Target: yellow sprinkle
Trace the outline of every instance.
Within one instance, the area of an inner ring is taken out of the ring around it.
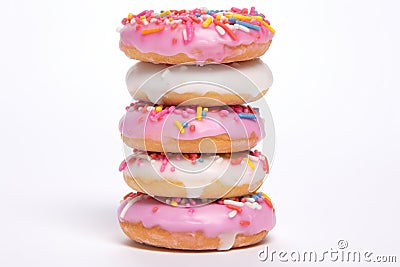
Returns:
[[[147,16],[143,15],[139,18],[142,20],[142,19],[146,19],[146,17]]]
[[[246,158],[246,160],[250,168],[253,170],[255,169],[255,167],[252,161],[248,158]]]
[[[230,18],[232,17],[232,14],[225,14],[225,17]]]
[[[196,119],[198,120],[202,120],[202,107],[201,106],[197,106],[197,114]]]
[[[171,206],[176,206],[179,204],[175,201],[173,199],[170,203]]]
[[[263,18],[259,16],[254,16],[250,17],[253,18],[259,21],[266,27],[274,34],[276,32],[274,28],[272,28],[269,24],[265,22]]]
[[[204,108],[203,111],[208,112],[208,108]]]
[[[174,19],[170,17],[169,19],[170,21],[174,20]]]
[[[271,201],[270,197],[263,192],[262,193],[261,192],[262,196],[270,201]]]
[[[202,27],[204,28],[208,28],[212,21],[212,17],[211,16],[209,17],[203,22]]]
[[[217,20],[220,20],[221,18],[221,14],[217,14],[216,17]]]
[[[155,110],[157,113],[162,111],[163,107],[161,104],[159,107],[158,105],[155,109]]]
[[[246,20],[250,21],[252,18],[253,17],[244,16],[239,14],[235,14],[233,15],[234,17],[235,18],[239,20]]]
[[[132,12],[131,14],[130,12],[127,17],[129,18],[127,19],[131,19],[133,16]]]
[[[160,17],[164,17],[163,16],[171,14],[171,11],[169,10],[167,10],[163,12],[160,14]]]
[[[175,120],[174,123],[176,125],[180,132],[181,133],[183,134],[185,131],[182,124],[177,120]]]

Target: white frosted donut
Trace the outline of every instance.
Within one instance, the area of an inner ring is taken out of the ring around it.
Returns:
[[[261,185],[265,177],[269,170],[267,158],[258,151],[253,152],[249,151],[230,154],[198,154],[194,153],[188,154],[177,154],[169,153],[165,154],[152,152],[136,151],[120,164],[120,171],[123,171],[123,175],[126,182],[132,189],[154,196],[194,198],[210,198],[215,199],[223,197],[233,197],[247,195],[257,190]]]
[[[271,71],[268,66],[259,59],[242,62],[237,62],[229,64],[211,64],[203,66],[189,65],[179,65],[171,66],[163,64],[155,64],[140,62],[131,67],[126,76],[126,81],[129,92],[134,99],[144,101],[160,104],[173,105],[178,105],[184,103],[188,105],[221,106],[219,105],[234,105],[252,102],[260,98],[265,94],[272,84],[273,78]]]

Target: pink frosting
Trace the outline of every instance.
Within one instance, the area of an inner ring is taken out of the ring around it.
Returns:
[[[259,21],[253,19],[251,23],[260,27],[258,31],[250,28],[248,32],[236,29],[231,30],[237,38],[233,38],[228,34],[219,34],[214,23],[212,23],[207,27],[203,27],[202,23],[209,15],[204,14],[198,18],[199,22],[195,22],[188,18],[189,15],[183,15],[189,22],[178,23],[178,26],[169,23],[165,23],[165,19],[172,16],[171,14],[160,19],[160,16],[154,16],[158,18],[144,26],[140,19],[131,19],[134,24],[128,23],[126,18],[124,22],[125,25],[120,32],[120,45],[134,47],[143,53],[153,52],[165,56],[172,56],[183,53],[199,62],[203,62],[210,59],[215,62],[220,62],[226,57],[241,53],[241,50],[228,52],[225,46],[234,47],[241,45],[258,44],[264,44],[272,39],[274,33]],[[142,34],[142,30],[152,29],[162,27],[163,29],[157,32],[149,34]],[[183,31],[187,31],[189,40],[183,40]],[[233,25],[233,23],[229,23],[226,17],[223,25]],[[182,17],[180,14],[172,17],[177,20]],[[150,17],[155,15],[153,13],[149,13]],[[186,11],[193,13],[193,11]],[[215,13],[213,15],[215,20]],[[243,22],[250,22],[246,20]]]
[[[182,115],[186,108],[177,108],[176,110],[161,117],[161,119],[153,120],[150,112],[144,112],[135,106],[128,109],[127,113],[121,119],[119,125],[120,132],[125,136],[131,138],[143,139],[144,138],[157,141],[165,141],[166,139],[193,140],[206,137],[215,136],[223,134],[228,134],[231,139],[248,139],[253,132],[260,141],[265,135],[263,124],[263,120],[259,116],[258,112],[255,111],[255,119],[243,119],[238,117],[238,114],[229,108],[226,108],[222,115],[219,107],[209,108],[211,110],[200,120],[196,120],[196,113],[189,113],[185,112],[186,115]],[[176,126],[175,121],[178,121],[183,124],[187,121],[188,127],[184,129],[184,133],[181,133],[179,128]],[[195,126],[194,132],[190,130],[191,124]]]
[[[163,229],[172,232],[193,232],[200,231],[209,237],[215,237],[224,233],[241,233],[249,235],[258,233],[264,230],[269,231],[275,226],[275,214],[274,209],[263,202],[260,202],[262,209],[253,209],[247,206],[241,207],[242,211],[232,218],[229,218],[228,213],[233,211],[222,204],[212,203],[207,205],[189,208],[174,207],[160,202],[152,198],[146,197],[139,200],[132,205],[121,219],[121,212],[131,199],[129,198],[122,202],[118,210],[118,216],[120,221],[126,221],[134,223],[141,222],[147,228],[158,226]],[[249,224],[240,223],[244,221]]]

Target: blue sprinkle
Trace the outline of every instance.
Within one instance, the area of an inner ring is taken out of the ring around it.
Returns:
[[[201,164],[202,162],[203,164],[204,160],[203,158],[199,158],[198,160]]]
[[[237,20],[236,23],[238,24],[254,30],[260,30],[260,26],[254,25],[250,23],[245,22]]]
[[[253,107],[253,111],[254,110],[257,112],[259,112],[259,108],[257,107]]]
[[[244,119],[254,119],[255,121],[256,117],[254,114],[249,113],[238,113],[238,117]]]
[[[196,17],[200,17],[202,15],[200,13],[196,13],[195,15]]]
[[[229,18],[228,21],[232,23],[236,23],[236,19],[234,18]]]
[[[261,197],[262,195],[262,193],[260,192],[256,194],[258,195],[256,196]]]
[[[183,122],[182,125],[183,128],[187,128],[188,124],[188,122]]]
[[[202,116],[206,116],[206,113],[203,109],[202,114]]]

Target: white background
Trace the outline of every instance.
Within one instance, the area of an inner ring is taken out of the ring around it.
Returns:
[[[164,250],[159,251],[133,245],[120,231],[116,215],[119,199],[129,191],[117,169],[123,155],[117,123],[130,99],[124,83],[125,73],[133,63],[118,48],[119,37],[115,30],[122,18],[129,12],[138,12],[144,9],[189,8],[199,6],[198,1],[48,1],[19,1],[1,1],[0,32],[1,95],[0,100],[1,134],[0,145],[1,166],[0,195],[0,266],[265,266],[274,264],[257,261],[257,252],[263,246],[217,253],[181,253]],[[266,13],[277,33],[269,51],[262,58],[273,70],[275,81],[266,98],[274,117],[277,137],[277,146],[274,165],[264,188],[274,201],[277,209],[277,226],[264,244],[275,250],[314,250],[320,253],[336,247],[337,240],[346,239],[351,250],[369,250],[381,255],[396,255],[400,262],[399,205],[400,154],[399,85],[399,4],[395,1],[322,1],[318,0],[286,1],[215,1],[202,0],[200,5],[212,8],[249,7],[253,5]]]

